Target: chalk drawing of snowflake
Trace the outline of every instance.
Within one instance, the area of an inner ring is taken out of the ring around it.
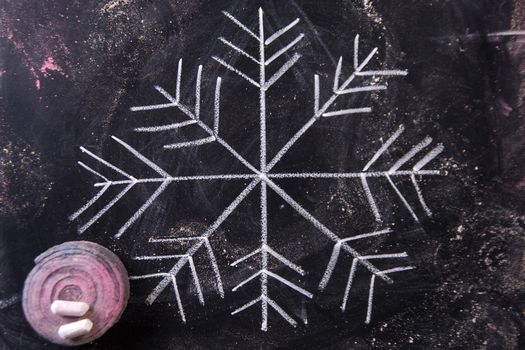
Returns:
[[[190,247],[184,254],[137,256],[135,260],[174,260],[173,266],[168,272],[131,276],[130,280],[155,279],[160,280],[146,299],[147,304],[152,304],[166,288],[172,286],[181,320],[187,322],[176,276],[185,267],[189,268],[199,302],[204,305],[202,289],[193,259],[194,253],[204,250],[208,256],[214,276],[216,289],[222,298],[225,294],[220,272],[210,240],[221,225],[251,192],[260,191],[260,247],[230,264],[235,267],[249,259],[260,259],[260,268],[233,288],[233,292],[257,280],[260,286],[260,295],[230,313],[237,314],[259,304],[261,308],[261,330],[266,331],[268,327],[268,308],[272,309],[291,325],[295,327],[298,323],[269,295],[268,286],[270,282],[288,287],[304,297],[312,299],[312,293],[270,270],[268,260],[273,259],[300,275],[306,275],[304,269],[282,255],[268,244],[268,212],[267,193],[272,190],[335,245],[318,289],[323,290],[330,280],[340,254],[347,254],[352,261],[342,299],[341,310],[346,309],[357,269],[362,268],[370,274],[369,291],[365,322],[370,324],[376,280],[392,284],[391,274],[415,268],[404,264],[383,271],[374,265],[374,261],[386,259],[404,259],[408,255],[404,252],[363,255],[352,247],[352,242],[393,233],[388,227],[372,232],[346,237],[336,234],[310,213],[276,183],[275,179],[303,179],[307,178],[328,179],[359,179],[366,196],[371,213],[377,222],[382,223],[381,211],[377,204],[368,181],[371,177],[383,179],[394,191],[415,221],[419,220],[414,210],[393,180],[397,178],[409,178],[425,213],[430,217],[431,211],[425,202],[417,180],[423,176],[442,175],[439,170],[423,169],[443,151],[443,145],[439,144],[425,153],[415,165],[404,171],[403,166],[431,144],[432,140],[429,136],[416,145],[385,170],[372,170],[381,156],[403,134],[404,126],[399,126],[375,153],[361,171],[350,173],[276,173],[271,170],[304,134],[315,124],[331,117],[370,113],[373,109],[366,107],[332,110],[335,101],[348,95],[388,89],[387,85],[377,84],[386,77],[407,76],[406,70],[372,70],[367,67],[378,50],[374,49],[361,59],[359,49],[359,35],[355,35],[352,74],[342,81],[343,59],[338,60],[329,97],[323,104],[320,100],[320,80],[318,75],[313,76],[313,109],[311,117],[270,160],[267,159],[266,122],[267,91],[302,57],[297,51],[271,75],[266,71],[274,61],[291,52],[305,35],[300,34],[272,54],[267,56],[267,51],[277,39],[283,39],[292,32],[300,20],[296,19],[267,37],[264,28],[264,12],[258,9],[257,30],[251,29],[228,12],[222,12],[238,29],[255,40],[259,49],[257,54],[251,54],[225,38],[217,38],[228,48],[250,60],[259,67],[259,78],[252,78],[219,57],[211,58],[246,81],[259,91],[260,158],[259,167],[254,166],[220,136],[220,110],[221,78],[217,77],[214,98],[213,125],[209,126],[201,118],[201,88],[202,66],[198,67],[195,88],[195,106],[185,105],[181,99],[182,58],[178,63],[175,93],[171,93],[158,86],[154,87],[167,101],[161,104],[132,107],[132,112],[145,112],[158,109],[173,109],[185,116],[188,120],[169,124],[135,128],[138,133],[153,133],[179,129],[193,124],[203,130],[205,137],[186,142],[176,142],[164,145],[166,151],[215,143],[227,151],[246,167],[247,173],[237,174],[175,176],[161,168],[124,141],[114,136],[112,138],[132,155],[156,172],[156,177],[136,177],[82,147],[81,151],[103,166],[124,178],[120,180],[111,179],[80,161],[79,165],[100,179],[94,186],[101,190],[69,218],[75,221],[90,208],[110,187],[117,186],[123,188],[106,205],[80,226],[79,233],[84,232],[107,212],[134,186],[141,183],[159,184],[155,191],[116,233],[117,238],[123,235],[141,216],[168,186],[175,183],[215,180],[246,180],[248,184],[203,233],[196,237],[150,237],[150,243],[189,241]],[[370,80],[369,85],[357,86],[351,85],[358,76]]]

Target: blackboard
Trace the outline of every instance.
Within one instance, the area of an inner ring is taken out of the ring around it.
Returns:
[[[121,258],[131,277],[131,300],[120,322],[96,342],[83,348],[118,349],[244,349],[248,348],[373,349],[517,349],[523,347],[523,194],[524,187],[523,99],[523,4],[513,0],[409,1],[194,1],[7,1],[1,3],[0,78],[1,87],[0,170],[1,259],[0,276],[0,345],[6,349],[59,349],[38,336],[25,321],[20,303],[22,287],[36,256],[55,244],[77,240],[93,241],[110,248]]]

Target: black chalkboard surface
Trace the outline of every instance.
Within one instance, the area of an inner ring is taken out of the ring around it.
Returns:
[[[0,117],[0,345],[2,349],[60,349],[39,337],[25,320],[20,303],[23,284],[36,256],[55,244],[78,240],[94,241],[109,248],[120,257],[130,274],[131,298],[121,321],[100,339],[80,348],[109,349],[518,349],[523,347],[524,181],[523,63],[525,6],[517,0],[408,1],[356,0],[328,1],[209,1],[187,0],[25,1],[3,0],[0,7],[0,80],[2,102]]]

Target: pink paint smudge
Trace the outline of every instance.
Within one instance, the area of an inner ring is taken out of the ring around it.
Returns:
[[[44,77],[49,77],[52,71],[53,72],[57,72],[61,74],[61,75],[65,75],[63,70],[60,66],[56,64],[52,56],[48,56],[40,68],[40,72],[42,73]]]
[[[498,98],[497,103],[498,103],[499,111],[500,114],[508,118],[513,111],[513,108],[503,99],[502,98]]]
[[[0,10],[0,32],[4,32],[7,39],[11,42],[14,47],[21,55],[23,60],[33,79],[32,79],[37,90],[40,90],[42,85],[42,79],[52,77],[53,73],[57,73],[63,76],[67,77],[65,70],[56,61],[55,56],[61,53],[68,55],[70,51],[66,44],[60,39],[56,42],[55,47],[51,46],[45,45],[46,40],[37,40],[41,45],[32,46],[30,51],[25,41],[30,39],[24,39],[24,36],[17,35],[14,31],[8,16]],[[47,35],[42,32],[36,32],[31,38],[36,37],[42,39]]]

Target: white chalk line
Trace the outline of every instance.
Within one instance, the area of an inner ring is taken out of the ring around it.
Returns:
[[[396,171],[400,168],[407,162],[420,152],[425,148],[432,142],[432,138],[430,137],[426,137],[425,139],[418,144],[413,147],[410,151],[405,154],[395,162],[389,170],[391,172]]]
[[[406,129],[402,123],[398,128],[395,133],[391,135],[387,141],[378,149],[370,160],[365,166],[362,170],[366,172],[378,159],[397,139],[404,131]]]
[[[182,142],[164,145],[163,148],[166,149],[176,149],[190,147],[198,146],[210,143],[216,141],[216,137],[214,136],[211,136],[203,138],[186,142]]]
[[[314,77],[314,115],[318,115],[317,114],[319,110],[320,90],[319,81],[319,75],[315,74]]]
[[[267,301],[268,293],[268,276],[263,272],[260,276],[260,288],[262,297],[261,304],[261,330],[266,331],[268,322],[268,305]],[[261,181],[261,237],[262,245],[265,245],[267,241],[267,214],[266,199],[267,189],[265,183]],[[263,250],[261,252],[261,271],[266,271],[268,262],[267,251]],[[259,13],[259,17],[261,41],[261,44],[264,39],[262,11],[260,8]],[[262,168],[266,164],[261,164]]]
[[[220,95],[222,78],[218,77],[216,83],[215,93],[214,98],[214,126],[213,131],[215,135],[219,134],[220,112]]]
[[[180,88],[181,84],[182,66],[182,58],[180,58],[178,62],[177,76],[176,81],[176,94],[174,103],[177,105],[180,101]]]
[[[261,301],[262,297],[260,295],[259,297],[247,303],[242,306],[231,312],[231,315],[234,315],[241,312],[250,307],[254,305],[258,302]]]
[[[443,172],[439,170],[421,170],[417,171],[411,170],[402,170],[393,172],[388,171],[366,172],[337,173],[271,173],[267,174],[267,178],[354,178],[367,177],[365,178],[374,177],[399,176],[406,176],[417,175],[426,176],[430,175],[437,176],[443,176]]]
[[[160,175],[164,177],[169,177],[170,175],[164,170],[143,155],[128,144],[115,136],[111,136],[112,139],[116,141],[124,147],[132,154],[155,171]]]
[[[146,127],[142,127],[134,128],[134,131],[139,132],[158,132],[172,130],[177,129],[197,123],[195,120],[187,120],[189,121],[177,122],[179,123],[174,123],[163,125]]]
[[[308,325],[308,321],[307,306],[303,298],[301,306],[301,318],[304,324],[307,325]]]
[[[386,177],[392,187],[403,204],[410,213],[414,219],[415,221],[419,223],[419,219],[410,205],[401,192],[392,180],[390,176],[387,175]]]
[[[318,118],[314,116],[300,129],[276,155],[270,162],[267,166],[267,171],[270,171],[284,155],[290,148],[315,122]]]
[[[416,179],[415,175],[413,175],[410,177],[415,190],[419,201],[427,216],[430,217],[432,216],[432,213],[430,209],[427,205],[424,199],[422,191]]]
[[[334,76],[333,87],[332,91],[335,93],[339,90],[339,83],[341,72],[342,66],[342,62],[343,58],[341,55],[340,57],[337,64]]]
[[[153,261],[158,260],[162,260],[178,258],[185,257],[185,255],[177,254],[179,255],[163,255],[143,256],[139,256],[133,257],[133,260],[151,260]]]
[[[80,161],[76,162],[82,167],[90,172],[95,175],[101,178],[106,181],[109,181],[108,178],[107,178],[98,172],[94,170],[82,162]]]
[[[336,94],[341,95],[356,93],[361,92],[365,92],[382,90],[386,90],[388,86],[384,85],[374,85],[370,86],[366,86],[354,88],[350,88],[345,90],[339,90],[335,91]]]
[[[425,155],[421,160],[417,162],[413,168],[416,172],[420,170],[441,153],[443,152],[444,148],[443,144],[438,144],[438,145]]]
[[[375,70],[373,71],[365,71],[357,72],[356,75],[359,76],[404,76],[408,75],[408,71],[406,70]]]
[[[193,259],[192,257],[186,254],[176,254],[174,255],[169,255],[147,256],[138,256],[133,258],[133,260],[144,261],[152,261],[172,259],[179,259],[183,258],[187,259],[194,284],[197,292],[197,296],[199,301],[201,305],[205,304],[203,295],[200,283]],[[169,279],[176,285],[174,279],[176,276],[176,274],[171,272],[165,272],[161,273],[156,273],[134,276],[129,277],[130,280],[137,280],[164,277],[164,279]]]
[[[256,278],[262,274],[264,270],[261,269],[247,278],[243,280],[235,286],[232,289],[233,292],[237,291],[240,288]]]
[[[201,86],[202,70],[203,66],[199,64],[197,74],[195,92],[195,107],[194,112],[196,120],[200,119],[200,103],[201,97],[200,99],[201,90]]]
[[[414,266],[403,266],[401,267],[397,267],[381,271],[380,274],[386,274],[405,271],[416,269],[415,268]]]
[[[354,70],[357,70],[359,66],[359,34],[357,34],[354,39],[354,57],[353,55]]]
[[[264,248],[268,253],[281,262],[286,266],[303,276],[307,273],[298,265],[292,262],[280,254],[278,253],[270,247],[269,246],[265,246]]]
[[[291,42],[287,45],[282,48],[272,55],[265,63],[266,67],[267,66],[289,50],[291,48],[297,44],[297,43],[303,39],[304,35],[305,34],[301,33]]]
[[[195,266],[194,261],[192,256],[187,256],[188,261],[193,278],[194,284],[196,288],[199,301],[201,305],[204,305],[205,303],[197,272]]]
[[[130,108],[130,109],[132,112],[141,111],[146,111],[160,109],[176,107],[176,104],[172,103],[165,103],[163,104],[150,105],[140,106],[135,106]]]
[[[299,20],[301,19],[297,18],[296,19],[286,26],[278,30],[273,34],[265,40],[265,45],[269,45],[270,44],[288,31],[301,21]]]
[[[206,237],[204,238],[203,238],[206,250],[207,250],[209,258],[216,281],[216,286],[218,291],[221,298],[224,298],[225,295],[221,277],[216,258],[208,238]]]
[[[298,326],[297,325],[297,322],[288,314],[274,301],[268,297],[263,297],[273,309],[279,313],[286,321],[294,327]]]
[[[228,12],[226,11],[222,11],[223,14],[240,28],[254,38],[259,41],[260,40],[258,36],[245,25],[242,23],[236,18]]]
[[[135,185],[135,182],[132,182],[127,186],[120,192],[104,207],[98,212],[85,224],[78,229],[79,233],[82,234],[113,206],[115,204]]]
[[[69,220],[72,221],[74,220],[86,210],[94,204],[107,190],[111,185],[107,182],[100,191],[93,197],[83,206],[75,212],[69,216]]]
[[[183,307],[182,302],[178,288],[178,287],[175,275],[171,275],[171,278],[174,290],[174,294],[175,294],[178,307],[180,316],[183,323],[186,323],[186,320]]]
[[[364,108],[353,108],[335,111],[331,112],[324,113],[323,112],[322,117],[329,117],[346,115],[360,113],[371,113],[373,108],[367,107]]]
[[[366,196],[369,206],[370,207],[373,214],[376,222],[381,222],[382,220],[380,212],[374,197],[372,193],[367,180],[367,176],[363,175],[360,176],[362,186]]]
[[[403,253],[396,253],[378,254],[368,255],[364,255],[358,258],[360,260],[380,259],[400,258],[404,258],[408,257],[408,254],[405,252],[401,252]]]
[[[371,320],[372,309],[373,299],[374,290],[375,282],[375,275],[372,275],[370,280],[369,293],[367,309],[365,324],[370,324]]]
[[[129,279],[132,280],[140,280],[154,278],[161,277],[172,276],[171,274],[162,272],[164,273],[154,273],[142,275],[137,275],[129,276]]]
[[[259,35],[259,86],[259,113],[260,135],[260,168],[261,172],[265,172],[267,160],[266,137],[266,89],[264,88],[266,84],[266,55],[264,41],[265,36],[264,31],[264,21],[262,8],[259,8],[258,13],[259,21],[258,19]],[[265,214],[261,213],[261,219],[262,221]],[[261,187],[261,191],[265,191],[266,189]],[[266,228],[262,228],[263,232]],[[263,308],[266,308],[265,304]],[[263,195],[263,192],[260,193]]]
[[[213,59],[226,68],[231,71],[235,73],[250,83],[258,88],[261,86],[257,83],[257,82],[247,75],[229,64],[220,58],[216,56],[212,56],[212,60]]]
[[[265,62],[266,56],[264,42],[264,21],[262,8],[259,8],[259,36],[260,38],[259,53],[261,64],[259,67],[259,84],[261,87],[259,90],[259,99],[260,111],[259,115],[260,133],[260,165],[261,173],[266,172],[266,90],[263,88],[266,83],[266,67]],[[261,208],[261,266],[262,272],[268,268],[268,252],[265,248],[268,242],[268,204],[266,183],[261,180],[260,210]],[[265,332],[268,328],[268,276],[264,273],[260,275],[261,291],[261,330]]]
[[[347,237],[340,240],[341,242],[345,242],[367,238],[381,235],[391,233],[393,233],[392,229],[388,228],[382,230],[370,232],[370,233],[361,234],[354,236]]]
[[[352,286],[355,275],[356,270],[359,260],[357,259],[353,259],[348,278],[344,293],[343,299],[341,307],[341,310],[344,311],[346,310],[346,306],[349,299],[349,296],[350,290]]]
[[[222,37],[219,37],[218,40],[219,40],[237,52],[244,56],[248,58],[257,64],[261,64],[260,63],[257,59],[229,41]]]
[[[262,248],[259,248],[242,257],[230,264],[230,266],[234,266],[233,267],[246,260],[256,255],[261,252]]]
[[[293,53],[295,54],[279,68],[279,69],[265,84],[263,89],[267,90],[285,74],[301,57],[301,55],[297,53]]]
[[[332,253],[322,278],[319,284],[318,289],[323,290],[325,288],[329,281],[337,263],[340,253],[341,247],[341,243],[337,242],[334,246]]]

